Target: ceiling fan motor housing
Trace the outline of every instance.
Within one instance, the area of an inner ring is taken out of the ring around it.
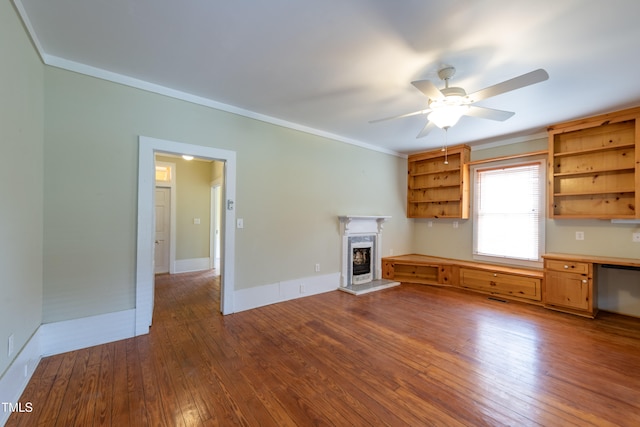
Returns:
[[[444,95],[444,99],[435,100],[430,98],[429,104],[431,108],[440,108],[446,106],[454,106],[467,105],[471,103],[471,102],[467,97],[466,91],[462,88],[458,87],[450,87],[443,89],[441,89],[441,93]]]
[[[463,88],[457,87],[449,87],[440,90],[445,97],[455,96],[460,97],[465,97],[467,96],[466,92]]]

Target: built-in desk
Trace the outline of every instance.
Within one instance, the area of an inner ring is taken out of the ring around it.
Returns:
[[[597,273],[597,266],[604,266],[618,268],[628,268],[640,270],[640,259],[567,254],[548,253],[543,255],[544,261],[543,302],[546,308],[557,310],[578,315],[594,318],[597,313],[597,290],[598,286]]]

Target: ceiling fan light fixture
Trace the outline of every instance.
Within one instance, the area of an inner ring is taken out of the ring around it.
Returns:
[[[437,105],[432,105],[436,103],[432,103],[431,107],[432,111],[428,116],[428,120],[434,123],[438,127],[442,129],[447,129],[455,125],[459,121],[460,117],[468,111],[468,105],[451,105],[444,103]]]

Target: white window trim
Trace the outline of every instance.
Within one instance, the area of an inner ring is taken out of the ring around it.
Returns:
[[[498,264],[502,264],[525,267],[543,268],[542,254],[544,254],[546,245],[546,222],[547,160],[546,156],[536,156],[536,157],[524,159],[523,158],[489,162],[475,165],[471,167],[471,192],[470,197],[474,202],[472,206],[473,228],[473,238],[472,255],[474,260]],[[515,258],[482,255],[476,254],[477,242],[477,212],[475,204],[476,176],[476,172],[480,170],[493,169],[503,167],[515,167],[533,163],[539,163],[540,167],[540,194],[539,207],[540,211],[539,220],[538,239],[539,243],[538,252],[538,261],[533,261]]]

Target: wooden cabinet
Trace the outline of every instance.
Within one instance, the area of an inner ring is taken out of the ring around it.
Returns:
[[[445,151],[439,150],[409,155],[408,163],[407,218],[458,218],[465,219],[469,217],[469,168],[470,148],[464,145],[449,148]]]
[[[510,272],[489,269],[463,268],[460,269],[460,286],[467,288],[492,294],[535,301],[541,301],[541,286],[542,278],[540,272],[533,272],[523,271],[518,274]]]
[[[595,278],[595,271],[593,263],[579,260],[574,257],[545,255],[544,262],[545,273],[544,288],[544,301],[545,307],[593,318],[597,313]]]
[[[549,127],[549,217],[557,218],[635,219],[640,217],[637,207],[640,201],[640,150],[637,145],[640,140],[640,107],[618,112],[556,125]]]

